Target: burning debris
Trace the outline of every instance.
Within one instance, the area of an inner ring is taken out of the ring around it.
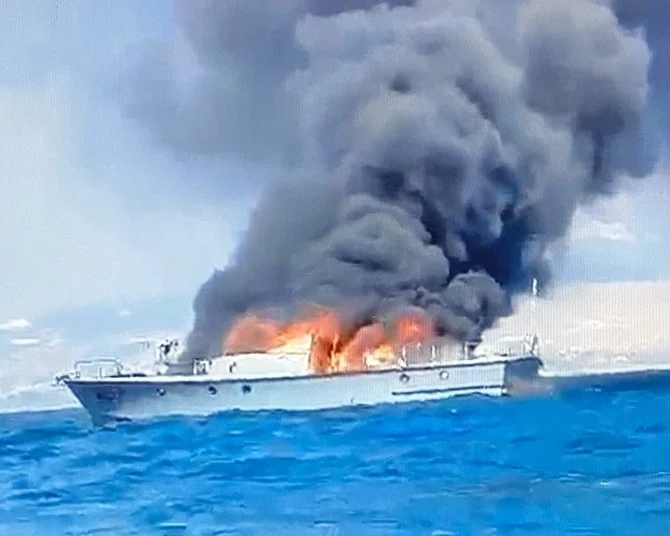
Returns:
[[[226,351],[264,350],[286,344],[305,333],[317,333],[316,370],[358,367],[365,352],[380,352],[409,335],[412,340],[445,335],[461,341],[478,336],[501,316],[511,313],[510,293],[530,287],[531,278],[549,282],[548,247],[564,236],[577,205],[616,190],[619,175],[644,176],[651,168],[639,151],[650,53],[642,36],[622,27],[608,4],[592,0],[419,0],[376,5],[372,0],[350,0],[324,12],[325,1],[295,0],[267,4],[250,0],[178,1],[181,31],[203,68],[201,77],[189,80],[195,91],[179,93],[180,79],[169,98],[180,98],[174,114],[137,113],[175,149],[262,158],[261,153],[284,155],[287,164],[256,207],[245,237],[228,267],[215,273],[200,289],[194,303],[196,318],[184,359],[219,354],[223,340]],[[301,311],[306,304],[325,308],[307,321]],[[160,95],[154,95],[154,110],[161,110]],[[186,148],[183,132],[193,134]]]

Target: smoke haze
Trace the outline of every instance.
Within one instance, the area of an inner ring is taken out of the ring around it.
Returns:
[[[236,316],[251,311],[290,315],[304,303],[335,307],[357,326],[418,307],[429,314],[440,332],[460,339],[476,336],[510,311],[510,293],[527,287],[534,276],[545,284],[551,279],[546,248],[565,235],[577,205],[616,192],[620,176],[645,177],[653,164],[645,150],[644,123],[651,55],[633,12],[614,14],[612,4],[586,0],[424,0],[379,4],[361,0],[336,3],[301,0],[279,2],[193,0],[176,2],[178,44],[197,59],[199,68],[185,76],[160,49],[151,50],[136,73],[128,110],[174,152],[235,156],[276,166],[276,173],[252,214],[247,232],[228,268],[217,272],[200,288],[194,303],[196,316],[186,357],[219,354],[222,338]]]

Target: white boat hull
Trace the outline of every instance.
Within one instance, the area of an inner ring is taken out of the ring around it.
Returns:
[[[480,359],[415,367],[315,376],[294,376],[263,378],[227,378],[208,375],[123,376],[100,378],[62,378],[64,382],[91,416],[94,423],[99,424],[111,421],[143,419],[171,415],[200,416],[232,410],[250,411],[269,410],[305,411],[350,406],[425,401],[477,394],[489,396],[500,396],[509,394],[518,386],[536,379],[542,363],[536,356],[510,358]]]

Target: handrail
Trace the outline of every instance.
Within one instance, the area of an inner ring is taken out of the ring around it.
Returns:
[[[102,358],[98,359],[80,360],[75,362],[74,367],[74,377],[77,378],[84,376],[85,369],[89,367],[97,367],[96,372],[98,373],[92,376],[94,377],[101,378],[118,376],[122,375],[123,369],[123,365],[117,360],[113,358]],[[106,373],[105,368],[106,367],[112,368],[112,374]],[[88,373],[86,376],[91,377]]]
[[[212,360],[208,358],[198,358],[193,361],[193,375],[205,375],[209,374],[212,363]]]

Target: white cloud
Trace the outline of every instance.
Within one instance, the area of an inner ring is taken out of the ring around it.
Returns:
[[[579,241],[594,239],[625,242],[634,242],[636,237],[624,222],[608,222],[580,215],[575,217],[574,227],[571,236],[572,240]]]
[[[12,319],[0,324],[0,331],[13,331],[26,329],[31,326],[30,322],[22,318]]]
[[[634,217],[634,209],[631,193],[627,192],[605,199],[600,199],[591,205],[579,207],[573,218],[569,235],[571,241],[576,242],[594,239],[612,241],[634,242],[637,238],[631,228]]]
[[[40,345],[41,341],[39,338],[15,338],[10,341],[13,346],[35,346]]]

